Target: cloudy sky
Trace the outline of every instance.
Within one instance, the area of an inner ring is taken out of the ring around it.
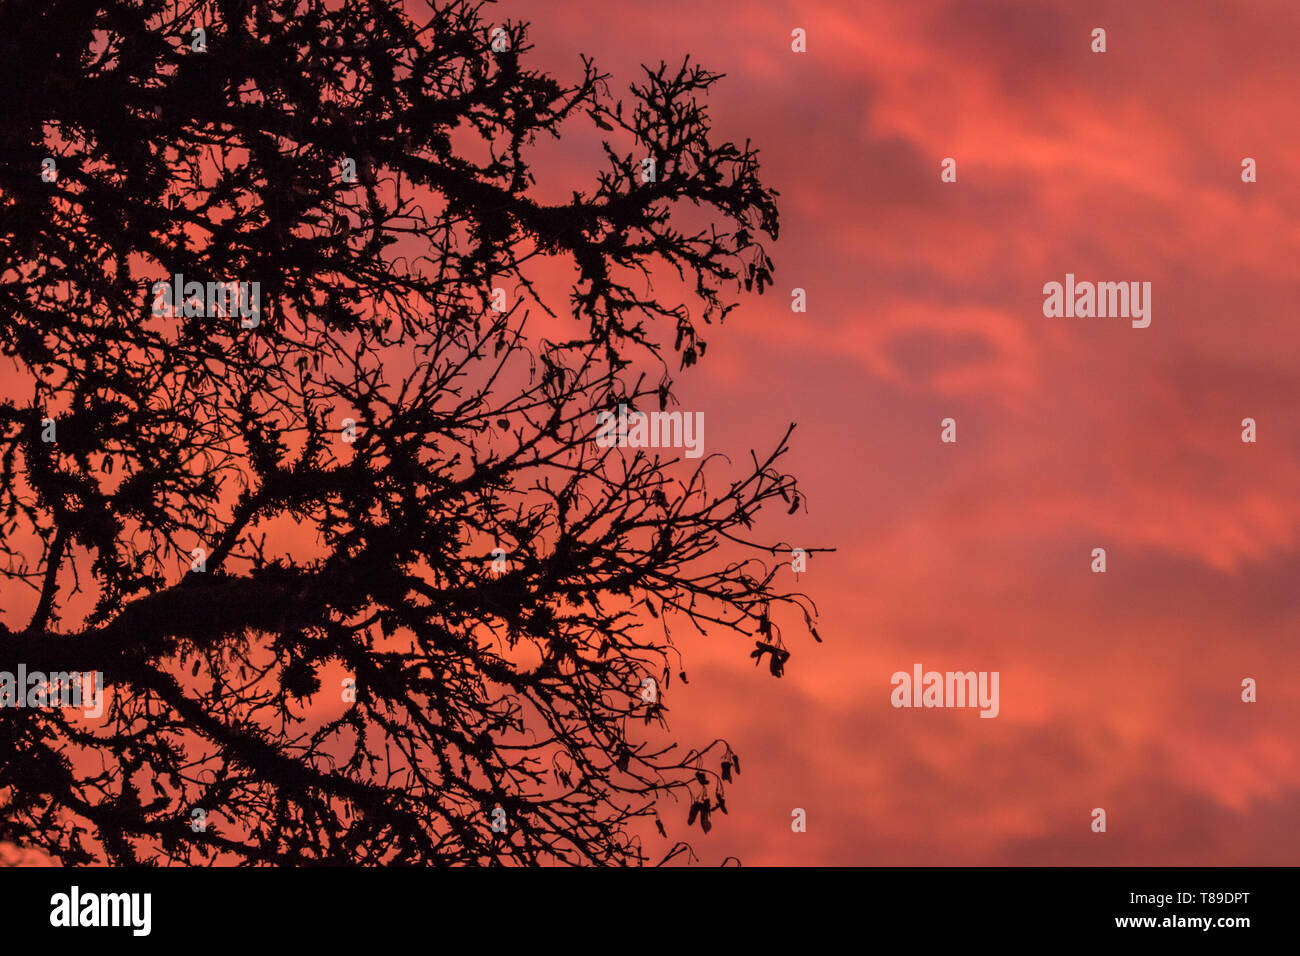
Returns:
[[[775,536],[839,550],[816,558],[798,583],[818,602],[825,645],[798,645],[783,681],[756,670],[736,637],[685,642],[691,688],[673,696],[673,731],[692,743],[726,735],[743,757],[744,774],[727,799],[731,814],[696,845],[707,862],[735,853],[748,863],[957,864],[1294,864],[1300,837],[1300,696],[1296,684],[1300,606],[1300,389],[1296,388],[1300,157],[1294,148],[1297,8],[1291,3],[1100,3],[888,2],[506,1],[498,14],[532,21],[533,62],[572,81],[586,52],[624,88],[642,64],[690,56],[726,76],[709,101],[719,136],[757,144],[783,212],[775,294],[749,298],[710,339],[709,356],[675,388],[684,408],[705,411],[709,451],[768,449],[790,421],[798,423],[790,466],[808,495],[808,514],[767,524]],[[972,710],[894,710],[889,676],[918,662],[928,669],[1000,671],[1001,715],[989,721]],[[1078,280],[1152,282],[1152,323],[1043,317],[1043,283]],[[807,289],[808,313],[790,312],[792,288]],[[957,444],[939,442],[944,417],[958,421]],[[1258,680],[1258,703],[1241,702],[1242,678]],[[939,181],[943,158],[957,159],[957,183]],[[1094,547],[1106,548],[1108,573],[1090,572]],[[791,833],[792,809],[807,810],[808,832]],[[1107,833],[1090,831],[1094,807],[1108,811]],[[790,51],[792,29],[807,30],[807,53]],[[1258,422],[1258,443],[1241,442],[1244,417]],[[1242,183],[1243,158],[1258,162],[1258,183]],[[1090,51],[1095,27],[1107,30],[1107,53]]]
[[[704,411],[708,452],[769,451],[791,421],[798,425],[786,467],[800,478],[808,513],[766,521],[763,536],[837,551],[815,556],[797,584],[817,602],[824,644],[799,643],[781,681],[753,667],[747,641],[724,633],[680,640],[691,684],[671,688],[672,731],[690,745],[728,738],[744,769],[710,835],[691,834],[704,863],[735,855],[748,864],[1295,864],[1300,845],[1300,392],[1295,375],[1300,354],[1300,151],[1296,151],[1299,7],[1290,2],[1033,3],[980,0],[656,0],[505,0],[484,15],[531,21],[532,64],[574,83],[585,52],[624,90],[646,64],[690,57],[725,75],[709,100],[717,137],[756,143],[782,212],[775,291],[745,298],[674,390],[684,410]],[[893,709],[890,676],[919,662],[925,669],[1000,672],[1000,715],[985,720],[973,709]],[[1080,280],[1151,282],[1151,327],[1137,330],[1125,319],[1045,318],[1042,287],[1070,273]],[[574,181],[597,154],[580,134],[550,145],[535,160],[539,184]],[[956,419],[958,442],[940,443],[941,420]],[[807,290],[807,313],[791,312],[791,289]],[[1245,677],[1258,681],[1258,703],[1241,702]],[[1258,182],[1242,183],[1243,158],[1257,161]],[[940,182],[945,157],[957,160],[957,182]],[[1107,573],[1089,570],[1096,547],[1106,548]],[[1095,807],[1107,810],[1107,833],[1090,830]],[[793,29],[807,31],[807,53],[791,52]],[[807,833],[791,832],[793,809],[807,811]],[[1258,442],[1240,440],[1245,417],[1257,421]],[[1106,53],[1090,51],[1096,27],[1106,29]]]

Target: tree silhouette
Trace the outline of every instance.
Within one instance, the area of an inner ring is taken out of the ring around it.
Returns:
[[[99,722],[59,708],[0,708],[0,840],[72,863],[637,863],[675,857],[683,842],[650,853],[642,823],[708,826],[740,761],[724,741],[687,749],[667,735],[666,698],[681,665],[672,631],[746,634],[777,677],[789,656],[779,623],[812,629],[813,604],[777,583],[784,547],[753,540],[753,518],[764,505],[800,506],[794,479],[777,469],[790,433],[746,464],[594,442],[601,409],[670,409],[674,374],[706,354],[702,329],[728,314],[740,289],[769,285],[772,266],[760,240],[777,235],[777,210],[751,147],[713,143],[702,99],[718,76],[690,62],[647,70],[622,101],[588,59],[572,86],[528,68],[525,26],[486,20],[482,4],[439,1],[416,16],[389,2],[10,0],[0,7],[0,138],[0,670],[102,671],[110,701]],[[184,299],[159,307],[154,282],[258,282],[255,313]],[[552,139],[573,147],[561,161],[532,162]]]

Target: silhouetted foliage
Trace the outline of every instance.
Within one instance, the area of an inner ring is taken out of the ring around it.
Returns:
[[[637,821],[708,827],[740,762],[723,741],[687,750],[663,736],[666,695],[681,668],[671,631],[748,634],[778,677],[789,656],[773,614],[784,607],[811,627],[811,602],[776,585],[781,548],[750,539],[754,515],[775,497],[797,508],[794,480],[776,469],[788,437],[744,466],[594,443],[598,409],[670,407],[674,371],[704,356],[703,327],[726,316],[742,286],[770,284],[772,265],[759,240],[777,235],[777,209],[750,147],[713,143],[701,99],[718,77],[691,63],[648,69],[621,103],[590,61],[572,86],[529,69],[524,26],[492,23],[478,3],[443,2],[407,15],[397,3],[225,0],[206,6],[137,0],[7,0],[0,8],[0,351],[0,668],[102,670],[111,702],[99,724],[62,709],[0,709],[0,840],[76,862],[619,863],[650,861]],[[234,317],[155,314],[151,285],[179,273],[188,281],[259,281],[263,313],[253,328]],[[529,157],[559,135],[576,150],[547,166]],[[580,145],[604,143],[603,171],[575,165]],[[557,280],[570,290],[567,307],[547,302]],[[46,156],[58,167],[53,183],[39,177]],[[644,157],[655,159],[655,181],[641,179]],[[205,570],[191,570],[193,549],[206,550]],[[206,51],[193,49],[194,26],[204,27]]]

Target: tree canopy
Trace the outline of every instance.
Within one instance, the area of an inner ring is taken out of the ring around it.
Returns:
[[[598,446],[593,439],[601,409],[673,409],[673,381],[706,353],[706,328],[770,282],[778,208],[751,146],[714,142],[703,98],[719,77],[691,61],[648,68],[621,97],[589,59],[569,83],[530,69],[525,25],[492,22],[482,4],[440,1],[414,12],[386,2],[41,0],[0,6],[0,154],[0,670],[101,671],[109,704],[97,722],[62,708],[0,708],[0,840],[70,863],[638,863],[674,857],[685,825],[709,827],[740,762],[726,742],[679,745],[667,731],[667,700],[681,677],[680,634],[735,635],[777,677],[789,656],[781,626],[812,630],[813,604],[781,584],[783,545],[754,537],[759,510],[801,506],[794,478],[779,469],[789,430],[765,454],[684,461],[670,451]],[[155,283],[242,283],[260,297],[253,316],[191,300],[158,307]],[[595,146],[589,168],[533,161],[550,141]],[[652,852],[640,824],[654,820],[668,839]]]

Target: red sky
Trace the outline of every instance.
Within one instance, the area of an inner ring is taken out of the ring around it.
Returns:
[[[814,559],[799,583],[818,603],[825,645],[799,645],[782,681],[754,669],[741,642],[723,636],[683,644],[691,685],[672,697],[674,734],[696,744],[725,735],[742,756],[744,774],[728,796],[730,815],[696,845],[707,862],[734,853],[750,864],[1295,864],[1300,840],[1297,553],[1300,549],[1297,281],[1300,159],[1294,148],[1297,8],[1293,4],[1113,3],[872,2],[506,2],[498,14],[531,21],[532,62],[572,81],[586,52],[624,89],[642,64],[690,56],[726,76],[709,100],[719,137],[756,142],[783,212],[775,294],[749,298],[710,339],[709,355],[675,387],[683,408],[706,412],[708,452],[768,449],[790,421],[799,423],[788,468],[801,478],[810,512],[766,525],[778,537],[839,550]],[[894,710],[890,674],[921,662],[927,669],[1000,671],[1001,715],[989,721],[972,710]],[[1042,285],[1070,272],[1082,280],[1152,282],[1152,321],[1044,318]],[[957,419],[958,443],[940,444],[942,418]],[[792,288],[807,289],[808,313],[790,312]],[[1092,548],[1107,549],[1108,573],[1090,572]],[[1240,701],[1242,678],[1258,680],[1258,703]],[[958,182],[940,183],[943,158],[957,159]],[[1258,161],[1258,183],[1241,182],[1242,158]],[[1258,421],[1258,443],[1241,442],[1242,418]],[[1107,809],[1107,833],[1090,831],[1092,808]],[[1107,29],[1107,53],[1090,52],[1093,28]],[[790,51],[793,28],[807,30],[807,54]],[[792,809],[807,810],[808,832],[791,833]]]
[[[687,745],[728,738],[744,769],[710,835],[690,834],[704,863],[738,855],[746,864],[1295,864],[1300,856],[1300,644],[1300,413],[1294,304],[1300,294],[1300,154],[1294,149],[1300,8],[1291,3],[1059,3],[670,0],[654,2],[504,0],[499,17],[531,20],[532,65],[576,82],[585,52],[624,90],[642,64],[692,58],[726,75],[709,100],[718,138],[756,143],[782,212],[775,290],[745,303],[708,336],[709,354],[674,386],[682,409],[705,412],[707,452],[769,451],[789,422],[799,423],[785,467],[799,477],[809,511],[767,521],[764,536],[837,551],[815,557],[797,585],[817,602],[824,644],[799,643],[781,681],[754,667],[741,638],[681,639],[690,686],[671,686],[671,729]],[[890,676],[919,662],[927,669],[1000,672],[1000,716],[989,721],[970,709],[893,709]],[[1083,280],[1152,282],[1152,323],[1043,317],[1043,284],[1069,273]],[[547,146],[534,167],[540,183],[583,181],[594,155],[579,135]],[[958,443],[940,443],[940,421],[957,419]],[[790,289],[806,289],[808,313],[790,312]],[[1094,547],[1107,549],[1108,573],[1089,571]],[[1242,158],[1258,161],[1258,183],[1241,182]],[[944,157],[957,159],[957,183],[939,181]],[[1242,418],[1257,420],[1258,443],[1241,442]],[[1244,677],[1258,681],[1258,703],[1240,701]],[[1090,52],[1093,28],[1107,29],[1107,53]],[[1092,808],[1107,810],[1107,833],[1090,831]],[[807,833],[791,833],[792,809],[807,810]],[[807,53],[790,51],[792,29],[807,30]]]

